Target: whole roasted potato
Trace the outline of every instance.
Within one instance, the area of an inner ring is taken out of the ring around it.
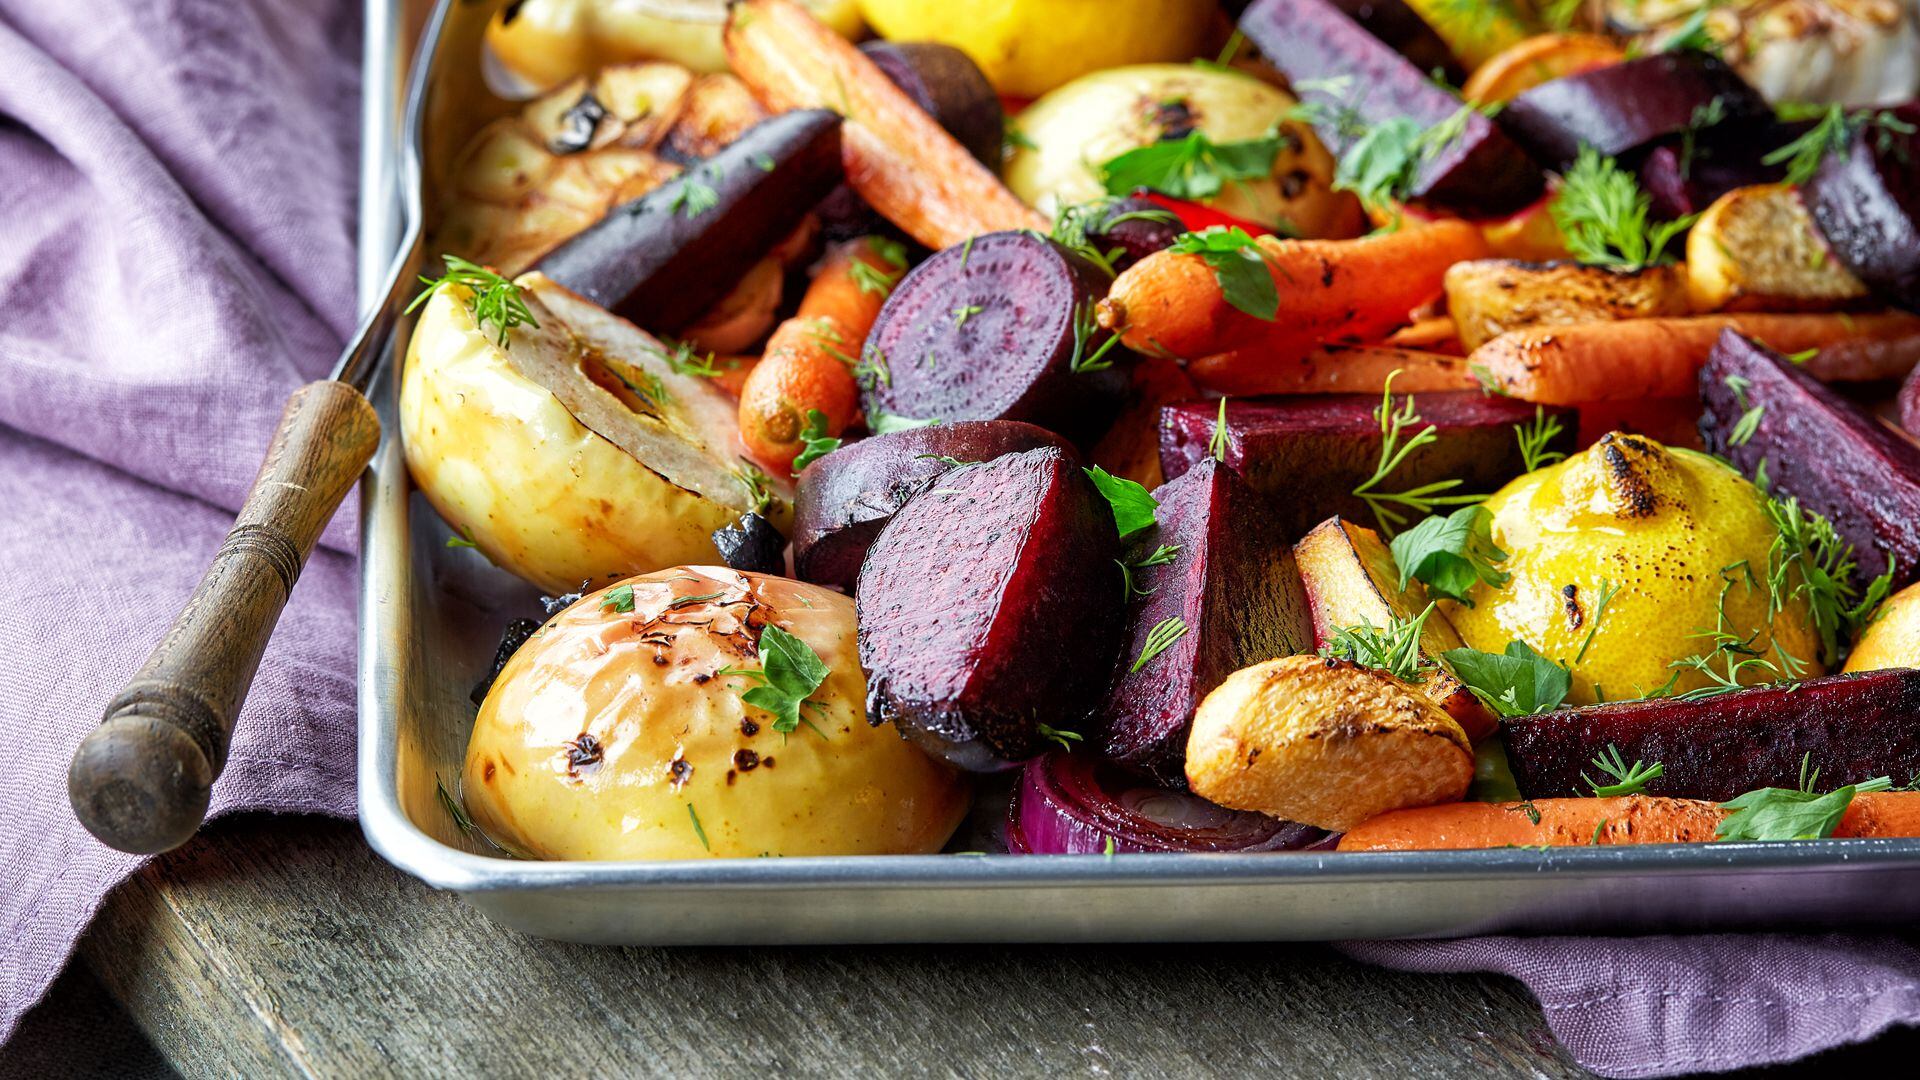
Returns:
[[[1354,196],[1331,189],[1336,162],[1306,123],[1284,119],[1296,99],[1272,85],[1247,75],[1179,64],[1151,64],[1111,69],[1082,77],[1042,97],[1010,123],[1023,137],[1023,145],[1007,162],[1004,176],[1011,191],[1047,214],[1105,195],[1099,167],[1125,152],[1198,132],[1214,144],[1244,142],[1277,132],[1281,142],[1270,177],[1229,183],[1209,203],[1226,213],[1266,226],[1289,229],[1308,237],[1348,237],[1363,231],[1364,217]]]
[[[415,482],[441,515],[497,564],[556,594],[678,564],[720,561],[711,534],[756,509],[784,531],[790,519],[786,486],[744,463],[733,401],[708,379],[676,373],[657,341],[534,272],[513,285],[534,321],[505,332],[476,322],[471,291],[457,285],[443,288],[425,304],[412,335],[402,380],[400,418],[407,460]]]
[[[536,858],[596,860],[927,853],[939,851],[966,812],[969,792],[963,780],[887,727],[868,724],[864,704],[866,681],[857,656],[854,604],[845,595],[790,580],[714,567],[679,567],[634,579],[579,600],[542,628],[509,660],[482,706],[471,735],[463,775],[463,794],[475,823],[506,846]],[[778,685],[792,675],[756,678],[768,653],[792,646],[794,638],[826,668],[787,732],[771,711],[742,697],[768,681]]]

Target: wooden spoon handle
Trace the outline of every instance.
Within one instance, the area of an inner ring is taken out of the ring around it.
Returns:
[[[108,704],[103,722],[79,745],[69,770],[69,796],[78,819],[103,843],[129,853],[156,853],[180,845],[194,834],[207,812],[211,786],[225,764],[232,727],[280,613],[320,533],[368,464],[379,442],[380,422],[368,399],[346,383],[322,379],[294,392],[236,523],[180,615],[129,685]]]

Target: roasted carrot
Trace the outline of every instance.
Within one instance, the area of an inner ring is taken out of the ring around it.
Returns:
[[[1451,316],[1443,315],[1423,317],[1395,331],[1383,340],[1383,344],[1393,347],[1464,356],[1465,351],[1460,342],[1458,327]]]
[[[1277,393],[1382,393],[1388,376],[1396,373],[1394,390],[1409,393],[1478,389],[1479,385],[1464,357],[1382,346],[1322,345],[1298,355],[1273,354],[1259,349],[1202,358],[1188,367],[1196,383],[1217,392],[1234,396]]]
[[[1580,404],[1584,402],[1694,396],[1696,374],[1723,329],[1733,328],[1789,355],[1817,348],[1820,369],[1856,379],[1872,371],[1893,379],[1920,361],[1920,316],[1889,312],[1860,315],[1832,314],[1729,314],[1680,318],[1656,318],[1516,330],[1489,341],[1471,354],[1470,364],[1497,392],[1546,404]]]
[[[1462,849],[1519,846],[1573,846],[1704,842],[1715,840],[1720,822],[1730,813],[1715,803],[1697,800],[1630,796],[1615,798],[1560,798],[1518,803],[1457,803],[1384,813],[1348,831],[1339,843],[1339,850],[1378,851]],[[1857,794],[1833,834],[1837,837],[1920,837],[1920,792],[1883,792]]]
[[[859,393],[852,369],[890,288],[906,270],[906,258],[896,245],[870,237],[835,246],[821,263],[794,316],[781,324],[769,338],[762,358],[745,378],[740,393],[740,425],[742,438],[751,453],[768,467],[784,474],[805,445],[803,436],[811,410],[824,415],[824,435],[837,437],[858,417]]]
[[[847,121],[842,133],[843,156],[849,183],[872,207],[925,246],[937,250],[990,231],[1048,227],[1044,218],[1020,200],[851,44],[827,29],[792,0],[744,0],[731,6],[724,42],[731,68],[770,109],[828,108],[839,112]]]
[[[1201,255],[1158,251],[1121,274],[1098,312],[1102,327],[1123,332],[1126,344],[1135,351],[1191,358],[1257,349],[1282,355],[1298,355],[1323,341],[1374,342],[1408,321],[1409,313],[1442,294],[1445,270],[1455,262],[1484,257],[1488,251],[1481,231],[1470,223],[1446,220],[1352,240],[1292,240],[1264,237],[1256,240],[1280,298],[1277,318],[1268,321],[1230,305],[1213,269]]]
[[[714,357],[713,364],[718,373],[711,377],[714,384],[738,399],[743,391],[745,383],[751,372],[759,363],[760,357],[756,355]]]

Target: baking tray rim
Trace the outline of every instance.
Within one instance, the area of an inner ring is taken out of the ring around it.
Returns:
[[[362,485],[359,588],[357,802],[362,829],[370,845],[390,863],[432,886],[461,893],[652,888],[677,891],[1088,888],[1165,888],[1350,883],[1355,886],[1410,881],[1590,880],[1920,870],[1920,838],[1440,851],[1043,856],[975,855],[823,856],[666,861],[533,861],[474,854],[440,842],[415,825],[400,802],[398,765],[413,591],[408,479],[395,424],[397,346],[412,324],[402,320],[385,346],[390,355],[370,394],[382,415],[384,438]],[[413,4],[406,0],[366,0],[365,85],[369,90],[362,112],[361,297],[381,294],[403,231],[400,134],[406,84],[402,55]]]

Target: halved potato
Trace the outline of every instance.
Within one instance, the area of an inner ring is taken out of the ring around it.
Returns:
[[[1457,801],[1465,796],[1474,771],[1474,756],[1463,730],[1423,694],[1388,675],[1344,661],[1297,655],[1264,662],[1231,675],[1197,707],[1187,748],[1186,773],[1192,792],[1223,806],[1259,812],[1333,831],[1343,831],[1388,810]]]
[[[477,825],[510,850],[548,859],[650,859],[928,853],[939,851],[967,810],[968,786],[956,771],[933,760],[889,727],[868,723],[852,599],[824,588],[715,566],[664,570],[582,598],[543,627],[506,664],[482,706],[469,741],[461,791]],[[802,723],[786,734],[776,729],[774,715],[742,699],[756,681],[732,671],[759,672],[767,628],[777,627],[803,642],[827,669],[801,709]]]
[[[1449,308],[1459,328],[1461,343],[1470,351],[1508,331],[1536,326],[1566,325],[1624,319],[1690,314],[1685,267],[1663,266],[1626,271],[1569,262],[1534,263],[1493,259],[1457,263],[1449,269],[1444,279]]]
[[[1688,284],[1694,308],[1700,311],[1792,311],[1832,309],[1868,297],[1868,288],[1833,257],[1796,189],[1786,183],[1737,188],[1714,202],[1694,225],[1687,243]]]
[[[555,593],[678,564],[720,561],[710,534],[757,506],[784,531],[791,515],[786,483],[747,466],[732,398],[703,377],[675,374],[659,344],[641,331],[533,272],[517,282],[537,324],[515,327],[501,347],[495,326],[477,327],[465,289],[444,288],[423,307],[410,344],[402,383],[400,416],[408,463],[415,481],[438,511],[497,564]]]
[[[1372,530],[1335,517],[1319,525],[1294,545],[1295,557],[1304,582],[1314,625],[1316,647],[1324,647],[1340,630],[1363,626],[1386,629],[1391,623],[1415,618],[1429,605],[1425,587],[1414,579],[1401,591],[1398,572],[1388,545]],[[1436,607],[1423,626],[1420,652],[1437,665],[1416,688],[1455,720],[1476,741],[1493,733],[1498,723],[1485,704],[1459,681],[1441,658],[1444,652],[1465,645],[1445,615]]]

